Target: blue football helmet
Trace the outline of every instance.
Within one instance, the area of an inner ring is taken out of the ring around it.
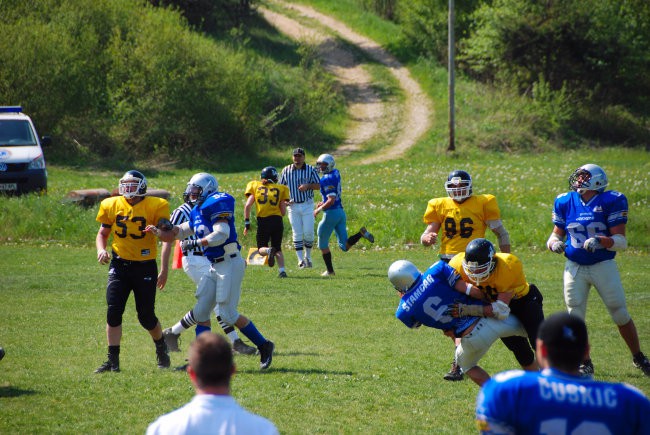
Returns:
[[[603,169],[599,166],[594,164],[586,164],[575,170],[569,178],[569,185],[571,189],[577,192],[581,195],[590,190],[603,193],[608,184],[607,176]]]

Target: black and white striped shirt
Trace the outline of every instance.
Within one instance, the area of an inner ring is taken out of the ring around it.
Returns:
[[[281,184],[287,185],[289,189],[292,202],[297,203],[301,203],[313,199],[314,195],[314,191],[310,189],[303,192],[298,189],[301,184],[319,184],[319,178],[316,169],[312,166],[305,163],[302,169],[298,169],[292,164],[286,166],[282,171],[279,182]]]
[[[174,225],[179,225],[190,220],[191,211],[193,207],[188,203],[184,203],[181,205],[172,212],[170,221]],[[198,254],[203,254],[203,247],[195,247],[191,252],[195,252]],[[194,235],[190,235],[187,239],[194,240],[198,238]]]

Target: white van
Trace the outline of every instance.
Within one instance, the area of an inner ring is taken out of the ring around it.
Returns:
[[[19,194],[31,192],[38,192],[45,193],[47,189],[47,174],[45,161],[41,145],[47,146],[51,142],[49,137],[38,138],[36,130],[30,117],[22,113],[22,106],[0,106],[0,194]]]

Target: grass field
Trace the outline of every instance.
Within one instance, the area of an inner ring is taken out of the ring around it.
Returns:
[[[258,358],[237,356],[238,373],[234,380],[233,394],[243,406],[274,421],[282,433],[466,433],[474,431],[473,406],[478,388],[468,380],[455,384],[441,380],[452,359],[452,343],[436,330],[408,330],[393,317],[399,299],[385,277],[391,261],[407,257],[423,269],[435,260],[435,252],[415,243],[422,230],[421,216],[429,198],[444,195],[443,182],[450,168],[465,167],[475,176],[475,193],[494,192],[499,199],[506,227],[510,230],[515,254],[522,258],[528,279],[542,289],[546,314],[563,309],[561,277],[564,259],[541,249],[551,229],[550,208],[556,194],[566,190],[566,178],[574,167],[591,160],[606,167],[613,187],[622,191],[630,198],[629,250],[617,256],[632,316],[640,333],[643,350],[650,353],[650,297],[648,293],[648,154],[626,150],[602,150],[590,156],[579,150],[561,155],[554,154],[519,156],[488,154],[435,155],[420,147],[405,159],[382,165],[354,166],[354,156],[336,161],[344,177],[344,204],[348,210],[350,230],[366,223],[378,240],[372,247],[363,241],[349,253],[332,250],[337,276],[326,280],[319,276],[324,264],[317,253],[313,270],[297,270],[292,249],[287,249],[289,279],[277,280],[277,269],[248,267],[240,310],[253,319],[261,331],[275,342],[277,351],[270,371],[259,373]],[[143,433],[149,422],[187,402],[194,394],[184,373],[156,369],[153,343],[137,322],[132,299],[125,315],[120,374],[93,375],[92,371],[106,358],[104,297],[107,268],[96,263],[94,244],[96,207],[86,210],[60,202],[66,192],[72,188],[113,187],[120,174],[50,167],[50,190],[46,197],[3,198],[0,205],[3,224],[0,228],[0,344],[8,353],[0,363],[0,433]],[[596,293],[591,292],[588,319],[597,379],[629,382],[650,395],[650,380],[631,365],[631,358]],[[175,322],[194,304],[191,281],[180,271],[173,271],[166,289],[157,296],[157,312],[165,328]],[[173,192],[172,206],[176,206],[190,171],[145,171],[152,187],[169,189]],[[497,342],[481,363],[491,373],[516,367],[516,360]],[[222,187],[240,198],[246,181],[259,175],[255,173],[216,174]],[[172,364],[183,365],[185,354],[172,354]],[[182,345],[186,348],[194,333],[188,332]],[[241,238],[245,247],[251,246],[253,237]]]

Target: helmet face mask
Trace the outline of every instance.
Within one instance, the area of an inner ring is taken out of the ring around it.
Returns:
[[[261,172],[261,179],[266,180],[272,181],[273,183],[277,183],[278,181],[278,173],[276,168],[272,166],[269,166],[264,168]]]
[[[218,188],[218,183],[215,177],[207,173],[198,173],[193,175],[187,184],[187,187],[183,197],[188,199],[191,205],[200,205],[210,196],[216,192]]]
[[[455,201],[461,202],[468,198],[472,195],[472,180],[470,175],[468,172],[461,170],[456,170],[449,173],[448,179],[445,183],[445,189],[450,197]]]
[[[415,265],[409,261],[405,260],[397,260],[389,267],[388,274],[389,280],[396,290],[402,294],[406,293],[418,280],[420,278],[421,274]]]
[[[130,170],[123,175],[119,181],[118,188],[119,194],[127,199],[131,199],[135,197],[143,197],[146,195],[147,187],[147,182],[145,176],[141,172],[134,170]]]
[[[469,278],[478,285],[482,281],[488,278],[496,266],[495,256],[496,252],[492,243],[486,239],[482,238],[472,240],[467,246],[465,253],[465,257],[462,262],[463,269]]]
[[[594,164],[586,164],[575,170],[569,178],[569,185],[571,189],[582,195],[588,191],[594,191],[600,193],[604,191],[608,184],[608,180],[606,174],[602,168]]]
[[[329,173],[333,171],[335,167],[335,161],[333,156],[329,154],[321,154],[317,160],[316,165],[321,173],[325,174]]]

